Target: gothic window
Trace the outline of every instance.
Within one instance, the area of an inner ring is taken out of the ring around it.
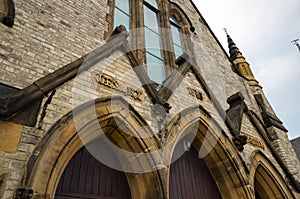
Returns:
[[[145,41],[146,59],[147,69],[150,79],[158,83],[162,83],[162,82],[165,78],[164,58],[163,57],[161,39],[159,24],[158,18],[158,14],[159,14],[157,2],[154,0],[145,0],[144,5],[144,27]]]
[[[181,32],[181,28],[179,23],[174,16],[171,16],[170,18],[170,22],[172,38],[173,45],[175,57],[176,59],[184,53],[183,40],[182,42]]]
[[[114,18],[114,28],[120,25],[124,25],[126,28],[128,32],[130,28],[130,0],[115,0]]]
[[[137,47],[136,54],[141,63],[146,63],[147,72],[150,79],[154,82],[161,84],[172,71],[168,66],[172,68],[176,68],[175,60],[185,52],[185,47],[188,48],[189,46],[187,42],[182,36],[182,32],[184,34],[190,33],[186,30],[186,26],[191,24],[184,14],[176,4],[169,4],[157,1],[158,0],[142,0],[142,5],[140,1],[120,0],[115,0],[114,11],[114,20],[113,27],[124,25],[128,31],[132,28],[142,29],[142,32],[136,33],[135,30],[132,34],[137,33],[136,37],[130,39],[132,45]],[[164,31],[164,29],[170,29],[170,31]]]

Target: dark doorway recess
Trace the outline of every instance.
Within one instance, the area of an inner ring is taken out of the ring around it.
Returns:
[[[91,155],[84,147],[76,153],[67,166],[60,180],[59,184],[57,188],[55,199],[122,199],[130,199],[131,197],[129,186],[126,178],[125,173],[113,169],[108,167],[100,162]]]
[[[190,151],[186,152],[177,160],[171,164],[170,177],[170,199],[217,199],[222,198],[219,192],[218,188],[205,163],[203,159],[199,159],[197,151],[192,147]]]

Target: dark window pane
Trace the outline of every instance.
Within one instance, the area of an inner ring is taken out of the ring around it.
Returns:
[[[176,17],[171,16],[170,19],[171,23],[172,23],[177,26],[180,27],[180,25],[176,19],[174,18]]]
[[[158,9],[157,1],[155,0],[144,0],[155,8]]]
[[[115,0],[115,6],[124,12],[129,15],[130,13],[130,5],[129,0]]]
[[[115,8],[114,19],[114,28],[120,25],[124,25],[126,28],[128,32],[130,28],[130,20],[129,16],[125,14],[125,13],[121,11],[117,8]]]
[[[146,53],[147,63],[147,71],[150,78],[153,81],[161,84],[162,82],[165,78],[165,73],[164,64],[162,60],[157,58],[152,55],[148,53]]]

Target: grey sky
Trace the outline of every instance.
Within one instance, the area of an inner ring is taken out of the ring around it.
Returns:
[[[292,40],[300,38],[300,1],[298,0],[238,0],[228,0],[224,1],[218,0],[194,0],[199,10],[223,46],[227,51],[227,41],[223,28],[226,27],[230,35],[241,51],[251,66],[255,76],[262,86],[265,93],[278,116],[283,122],[285,126],[289,131],[289,138],[292,139],[300,136],[300,69],[300,53],[295,46],[291,45]]]

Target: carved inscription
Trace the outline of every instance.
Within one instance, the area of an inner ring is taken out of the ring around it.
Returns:
[[[108,75],[99,73],[95,73],[96,82],[110,89],[115,90],[119,90],[120,86],[117,80],[116,80],[112,77]]]
[[[261,139],[260,141],[260,139],[247,134],[242,134],[245,135],[247,138],[247,143],[255,147],[259,148],[264,149],[264,145],[262,141]]]
[[[142,90],[143,89],[136,89],[130,86],[126,85],[127,84],[116,79],[109,75],[99,72],[93,72],[93,76],[95,81],[97,82],[100,87],[110,90],[114,92],[117,92],[127,96],[129,96],[136,101],[141,102],[143,102],[144,98],[144,94]]]
[[[203,101],[204,97],[203,99],[203,94],[198,90],[188,87],[187,86],[188,92],[189,94],[194,97],[202,101]]]

